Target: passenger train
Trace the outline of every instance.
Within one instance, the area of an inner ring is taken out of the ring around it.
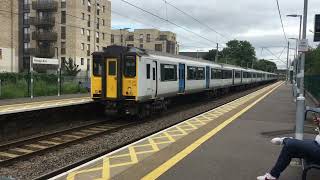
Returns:
[[[99,100],[105,105],[107,110],[115,110],[121,113],[135,115],[146,116],[155,111],[165,109],[167,107],[169,100],[177,96],[182,96],[190,94],[205,92],[215,92],[236,87],[243,87],[259,83],[265,83],[269,81],[273,81],[277,79],[277,75],[272,73],[249,69],[242,68],[230,65],[213,63],[213,62],[175,55],[166,55],[135,48],[131,47],[113,46],[109,46],[102,52],[97,52],[93,53],[93,67],[91,79],[91,95],[94,100]]]

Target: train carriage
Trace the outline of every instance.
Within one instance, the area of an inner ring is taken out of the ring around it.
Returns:
[[[249,84],[277,79],[275,75],[270,73],[223,64],[217,64],[209,61],[199,60],[181,56],[165,55],[130,47],[110,46],[102,52],[97,52],[93,53],[93,67],[91,81],[91,95],[93,99],[98,100],[105,104],[106,109],[115,110],[121,113],[132,114],[147,115],[154,111],[161,110],[166,108],[170,98],[183,95],[211,91],[215,91],[221,89],[227,89],[233,87],[245,86]]]

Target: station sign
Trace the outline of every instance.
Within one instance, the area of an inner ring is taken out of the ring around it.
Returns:
[[[308,40],[306,39],[302,39],[304,40],[299,40],[298,47],[298,51],[301,52],[307,52],[309,49]]]
[[[41,58],[33,57],[33,64],[38,64],[53,65],[59,65],[59,60],[57,59]]]

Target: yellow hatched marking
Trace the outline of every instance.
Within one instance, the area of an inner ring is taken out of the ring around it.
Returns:
[[[194,130],[199,128],[193,124],[192,123],[187,121],[186,124],[187,124],[193,128]]]
[[[67,134],[69,135],[61,135],[64,137],[73,138],[80,139],[82,137],[74,135],[73,135]]]
[[[0,152],[0,156],[12,158],[18,157],[19,155],[14,154],[5,152]]]
[[[57,142],[42,140],[44,141],[39,141],[39,143],[49,144],[54,145],[58,145],[62,143],[57,143]]]
[[[131,160],[130,162],[121,163],[112,165],[109,166],[112,168],[117,167],[130,165],[135,164],[138,162],[137,154],[136,153],[133,146],[129,146],[131,147],[128,147]]]
[[[46,146],[35,144],[28,144],[30,145],[25,145],[25,146],[33,148],[44,149],[49,148]]]
[[[122,154],[108,157],[111,159],[120,158],[130,156],[130,154],[129,154],[125,153],[127,154]]]
[[[148,140],[154,152],[155,151],[159,151],[159,148],[156,144],[152,138],[149,138]]]
[[[110,179],[110,159],[108,158],[103,158],[102,174],[102,180]]]
[[[10,150],[23,153],[30,153],[34,152],[34,151],[26,149],[20,148],[15,148]]]
[[[96,167],[98,168],[85,169],[83,170],[70,172],[67,177],[67,180],[74,180],[76,175],[82,174],[83,173],[87,173],[101,170],[102,168],[100,167]]]

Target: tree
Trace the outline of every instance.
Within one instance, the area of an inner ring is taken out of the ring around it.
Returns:
[[[251,44],[250,42],[246,41],[245,41],[232,40],[227,43],[227,47],[222,50],[222,59],[228,59],[230,64],[232,64],[240,66],[245,67],[249,64],[251,64],[256,61],[256,56],[255,49]]]
[[[319,46],[315,49],[310,50],[306,53],[305,70],[306,74],[309,75],[319,75],[320,73],[320,48]]]
[[[211,61],[215,61],[217,50],[215,49],[211,49],[213,50],[209,50],[209,52],[204,55],[203,59]],[[218,56],[221,56],[221,52],[218,52]]]
[[[76,76],[81,70],[80,68],[79,70],[79,65],[76,65],[72,58],[69,58],[68,61],[64,61],[63,64],[63,68],[66,75],[71,76]]]
[[[273,72],[277,69],[277,65],[273,62],[263,59],[262,59],[258,61],[254,64],[254,69],[260,70],[264,71]]]

